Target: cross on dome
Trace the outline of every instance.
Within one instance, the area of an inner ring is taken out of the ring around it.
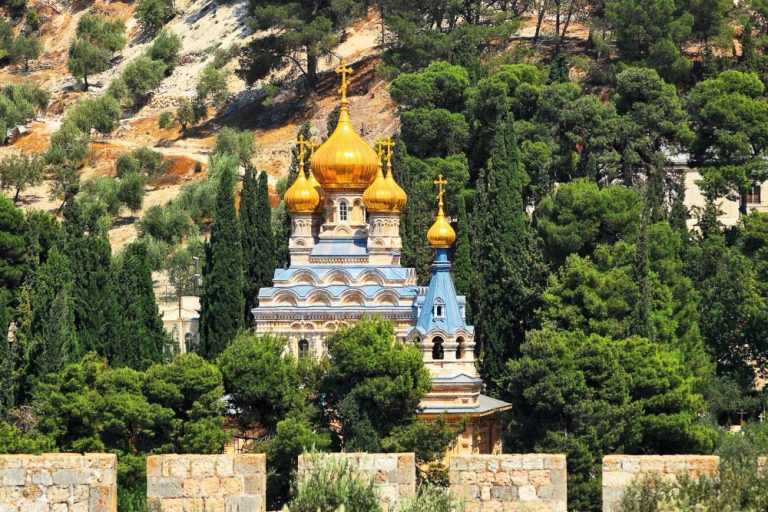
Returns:
[[[347,76],[353,72],[353,68],[346,66],[346,60],[342,58],[341,61],[340,66],[334,70],[336,73],[341,75],[342,79],[342,83],[339,92],[342,96],[342,100],[346,100],[346,95],[348,84]]]
[[[383,141],[382,145],[386,148],[386,157],[387,163],[391,163],[391,157],[393,152],[392,150],[396,144],[391,138],[387,138],[387,139]]]
[[[439,201],[439,206],[442,207],[444,203],[443,202],[443,198],[445,191],[444,187],[449,182],[445,179],[444,179],[442,174],[439,174],[438,178],[433,183],[438,186],[438,195],[437,197]]]

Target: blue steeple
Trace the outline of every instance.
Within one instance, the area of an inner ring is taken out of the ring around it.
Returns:
[[[416,330],[424,335],[434,330],[440,330],[447,334],[454,334],[461,329],[472,335],[473,327],[467,325],[464,316],[464,298],[457,295],[450,271],[451,267],[447,248],[437,248],[432,266],[432,276],[425,296],[421,306],[421,310],[416,323]]]

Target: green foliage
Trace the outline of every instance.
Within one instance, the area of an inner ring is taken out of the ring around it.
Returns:
[[[163,79],[167,67],[164,62],[153,60],[148,57],[141,57],[127,65],[123,72],[122,79],[125,85],[128,95],[134,104],[142,104],[146,102],[154,90],[159,86]]]
[[[768,104],[764,99],[765,88],[758,75],[731,71],[727,71],[716,77],[700,82],[689,92],[688,99],[695,131],[697,136],[693,146],[693,157],[703,176],[702,189],[710,200],[722,197],[738,199],[750,189],[752,185],[768,179],[765,149],[766,145],[764,128],[768,123]],[[742,213],[746,213],[746,204],[742,203]]]
[[[166,65],[166,73],[170,73],[175,68],[178,63],[178,57],[182,47],[181,37],[167,29],[163,29],[156,37],[153,41],[148,51],[147,55],[150,59],[162,62]]]
[[[355,327],[338,329],[327,340],[329,355],[333,362],[322,385],[322,393],[332,418],[331,423],[340,425],[345,450],[379,452],[382,438],[390,434],[396,427],[407,425],[415,420],[415,412],[419,402],[430,388],[430,379],[421,359],[421,353],[415,346],[406,346],[395,340],[392,324],[379,319],[363,319]]]
[[[33,81],[25,81],[19,84],[7,84],[3,86],[0,95],[0,140],[4,144],[7,140],[7,131],[25,123],[31,119],[40,111],[46,108],[49,100],[49,93],[39,87]]]
[[[141,24],[143,29],[148,32],[153,33],[160,29],[163,25],[173,17],[175,13],[175,6],[173,0],[139,0],[136,6],[135,16]]]
[[[210,103],[217,108],[223,107],[228,101],[230,96],[227,82],[228,78],[227,73],[211,65],[207,65],[200,74],[196,88],[197,101],[202,104]]]
[[[199,294],[195,277],[195,270],[193,258],[197,257],[201,264],[204,257],[204,240],[200,237],[193,237],[188,242],[186,246],[170,253],[163,263],[163,268],[167,273],[169,281],[174,288],[177,297],[188,295],[195,295]]]
[[[118,101],[110,95],[103,95],[93,98],[87,98],[79,100],[78,103],[67,111],[64,122],[68,121],[72,123],[81,131],[87,134],[93,129],[103,134],[108,134],[116,129],[122,112]]]
[[[57,447],[63,451],[95,450],[117,453],[121,461],[117,477],[121,486],[134,487],[142,486],[145,480],[145,455],[151,453],[220,453],[228,436],[223,430],[222,386],[221,375],[215,367],[195,355],[178,356],[172,363],[152,366],[145,373],[128,368],[112,369],[104,361],[93,356],[87,356],[81,362],[69,365],[39,386],[36,392],[39,431],[55,440]]]
[[[43,181],[44,173],[44,159],[39,155],[10,155],[0,160],[0,191],[10,190],[14,195],[14,201],[18,201],[21,192],[29,186],[39,185]]]
[[[284,353],[285,339],[269,337],[259,337],[248,334],[240,334],[231,342],[217,359],[217,363],[223,375],[225,387],[230,395],[230,402],[238,412],[238,420],[246,428],[255,421],[263,428],[273,431],[280,420],[284,418],[294,409],[306,401],[306,390],[302,389],[298,363],[291,355]]]
[[[270,30],[271,34],[252,42],[242,52],[240,62],[241,66],[240,75],[247,83],[251,84],[269,75],[273,71],[291,63],[296,65],[311,87],[316,86],[318,79],[318,60],[330,54],[340,41],[340,33],[355,17],[363,14],[360,3],[355,1],[347,2],[336,2],[329,0],[321,0],[315,4],[287,3],[276,1],[251,2],[253,9],[253,17],[250,23],[253,30]]]
[[[416,496],[409,499],[400,507],[399,512],[463,512],[464,506],[458,501],[452,499],[449,491],[441,487],[430,485],[423,485],[418,488]]]
[[[363,512],[380,512],[381,508],[377,494],[374,490],[372,482],[366,482],[356,475],[353,468],[345,461],[338,461],[329,457],[317,460],[313,469],[304,477],[298,481],[288,506],[291,512],[335,512],[342,506],[350,511]]]
[[[393,100],[407,108],[433,108],[444,109],[454,112],[462,112],[466,104],[470,81],[469,74],[465,68],[444,62],[435,62],[419,73],[406,73],[399,76],[393,81],[390,87],[390,94]]]
[[[156,239],[172,244],[176,244],[194,232],[194,226],[191,222],[189,215],[184,209],[180,208],[177,202],[170,202],[165,205],[159,206],[153,206],[147,209],[138,224],[139,235],[142,237],[150,236]]]
[[[79,79],[82,79],[85,89],[89,88],[88,77],[105,71],[109,68],[111,53],[107,48],[100,47],[86,39],[80,38],[74,39],[69,48],[67,65],[69,72]]]
[[[147,147],[140,147],[129,152],[120,154],[116,161],[116,170],[118,178],[124,178],[129,175],[136,174],[143,176],[150,180],[154,180],[162,176],[166,171],[170,164],[170,162],[165,161],[162,153],[151,149]]]
[[[55,446],[51,439],[34,431],[30,433],[24,433],[15,425],[4,422],[0,422],[0,454],[35,454],[50,453],[55,451]]]
[[[114,326],[114,331],[108,351],[109,360],[114,367],[127,366],[136,369],[144,369],[155,363],[167,360],[169,353],[170,339],[165,331],[155,297],[152,274],[148,259],[148,251],[144,242],[138,241],[127,246],[115,271],[115,294],[118,310],[119,324]]]
[[[411,153],[418,157],[426,157],[433,156],[444,157],[463,152],[469,138],[469,128],[466,120],[461,113],[452,113],[443,109],[426,109],[418,108],[401,113],[401,120],[402,124],[401,131],[405,143]]]
[[[35,60],[40,56],[42,48],[39,38],[33,35],[19,34],[13,41],[9,49],[9,55],[14,62],[20,62],[24,64],[24,69],[26,72],[29,68],[29,61]]]
[[[250,166],[253,157],[255,153],[254,133],[249,130],[240,130],[229,127],[224,127],[218,133],[213,151],[214,154],[220,154],[232,156],[237,159],[240,164],[245,167]]]
[[[701,396],[693,392],[689,372],[674,352],[641,338],[613,339],[596,335],[587,336],[571,331],[544,330],[532,332],[521,348],[521,359],[508,361],[503,383],[513,407],[513,418],[509,428],[515,432],[514,445],[529,446],[544,452],[566,452],[569,462],[569,503],[578,510],[599,510],[600,483],[598,478],[602,455],[609,453],[631,453],[641,449],[647,453],[706,453],[712,449],[716,435],[714,430],[700,423],[699,416],[705,407]]]
[[[563,184],[540,202],[536,211],[536,229],[542,240],[543,254],[549,262],[557,266],[561,266],[570,254],[588,255],[593,253],[598,244],[615,242],[623,239],[634,240],[638,233],[642,206],[639,194],[634,190],[621,186],[612,186],[601,189],[592,181],[583,179]]]
[[[107,19],[97,14],[86,14],[78,20],[76,32],[77,36],[84,39],[101,48],[107,49],[111,54],[120,50],[126,45],[125,30],[125,25],[120,19]]]
[[[260,173],[257,183],[255,170],[248,168],[245,176],[240,205],[240,219],[242,227],[242,245],[243,249],[245,280],[244,285],[245,319],[246,325],[250,324],[251,310],[258,305],[258,293],[260,288],[271,286],[275,265],[274,256],[275,250],[274,235],[272,229],[271,207],[268,186],[268,178],[265,172]]]
[[[0,196],[0,288],[13,289],[20,284],[24,270],[25,242],[23,234],[24,228],[24,216],[21,210],[15,206],[11,200],[4,196]]]
[[[173,113],[169,111],[165,111],[160,114],[158,121],[158,127],[163,130],[172,128],[175,124],[176,120]]]
[[[235,191],[234,172],[238,162],[232,157],[224,155],[215,155],[211,161],[211,167],[219,167],[220,173],[214,219],[211,229],[210,243],[206,250],[206,265],[203,271],[203,292],[201,298],[201,310],[200,325],[202,353],[212,359],[222,352],[243,326],[244,299],[243,294],[243,256],[241,242],[241,226],[235,210]]]
[[[88,155],[90,139],[89,134],[80,130],[73,121],[63,123],[59,129],[51,135],[51,145],[46,155],[48,163],[61,166],[68,164],[76,166],[84,161]]]

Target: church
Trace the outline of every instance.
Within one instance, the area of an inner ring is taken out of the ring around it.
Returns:
[[[407,203],[407,195],[394,179],[391,163],[394,145],[391,140],[378,142],[376,152],[354,129],[350,117],[347,98],[348,78],[352,71],[343,60],[336,72],[342,76],[340,111],[336,128],[320,146],[300,138],[298,142],[300,170],[295,181],[285,193],[284,199],[291,216],[290,266],[274,272],[273,286],[259,290],[259,305],[252,310],[257,333],[281,336],[288,340],[287,350],[297,357],[323,357],[326,353],[325,338],[336,329],[354,324],[365,316],[378,316],[393,323],[398,340],[419,347],[432,380],[432,389],[420,404],[419,419],[431,422],[441,417],[454,424],[466,419],[466,429],[459,437],[452,452],[459,454],[488,454],[501,452],[501,430],[500,413],[509,409],[510,405],[482,394],[482,382],[476,370],[474,354],[474,328],[465,321],[465,297],[457,295],[451,275],[449,250],[457,237],[443,211],[444,180],[441,175],[435,182],[438,189],[437,216],[426,236],[435,253],[429,287],[418,286],[415,270],[401,266],[400,216]],[[308,153],[310,172],[304,173]]]

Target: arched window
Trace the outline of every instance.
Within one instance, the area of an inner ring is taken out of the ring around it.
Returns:
[[[445,303],[441,298],[437,298],[433,304],[433,320],[445,320]]]
[[[440,337],[433,338],[432,360],[443,360],[444,356],[443,339]]]
[[[298,346],[299,358],[303,358],[307,356],[309,352],[309,344],[308,340],[304,339],[303,339],[298,342]]]
[[[339,203],[338,211],[339,221],[345,222],[348,220],[349,210],[349,206],[346,200],[342,199]]]
[[[458,360],[462,360],[464,356],[465,350],[464,338],[462,337],[458,337],[457,340],[456,359]]]

